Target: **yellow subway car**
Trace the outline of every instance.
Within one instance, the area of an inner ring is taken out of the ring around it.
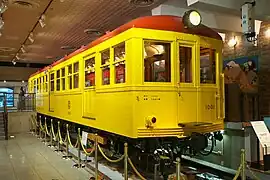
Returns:
[[[36,109],[43,122],[45,117],[60,119],[62,123],[69,123],[82,127],[85,131],[97,133],[110,141],[109,145],[121,144],[125,141],[137,148],[153,153],[157,148],[163,147],[165,141],[170,144],[171,149],[177,146],[192,148],[195,152],[200,151],[207,147],[207,139],[213,132],[217,133],[223,129],[224,109],[224,87],[222,71],[222,40],[217,32],[201,24],[195,27],[187,27],[181,17],[160,15],[138,18],[108,33],[71,54],[32,75],[29,79],[29,92],[36,93]]]

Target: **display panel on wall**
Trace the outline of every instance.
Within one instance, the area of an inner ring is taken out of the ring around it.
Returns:
[[[234,84],[234,83],[239,85],[242,92],[249,92],[256,93],[258,90],[258,77],[259,57],[257,56],[250,56],[248,57],[241,57],[233,59],[225,60],[224,63],[224,68],[225,84]]]
[[[14,105],[14,89],[12,88],[0,88],[0,107],[3,107],[4,103],[4,96],[6,96],[7,106],[8,107],[13,107]]]

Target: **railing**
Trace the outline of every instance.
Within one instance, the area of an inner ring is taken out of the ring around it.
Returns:
[[[27,111],[35,111],[36,105],[36,97],[34,93],[28,93],[23,95],[23,96],[18,93],[0,93],[0,111],[2,111],[3,112],[6,107],[7,112]],[[4,103],[4,99],[5,99],[6,103]]]
[[[63,145],[65,146],[65,153],[66,155],[62,157],[66,159],[73,157],[70,156],[69,147],[77,148],[78,152],[78,162],[74,166],[81,168],[85,166],[82,164],[81,155],[81,151],[83,151],[85,155],[87,161],[87,157],[94,155],[95,163],[95,177],[91,177],[90,179],[96,179],[94,180],[102,179],[102,176],[98,169],[98,153],[100,153],[104,159],[112,163],[118,163],[123,161],[124,165],[124,180],[128,180],[128,164],[138,177],[143,180],[147,179],[141,175],[134,165],[129,157],[128,152],[128,145],[126,142],[124,145],[124,154],[120,158],[116,159],[112,159],[108,158],[100,145],[99,146],[98,137],[97,133],[94,136],[94,145],[92,146],[90,151],[88,151],[82,141],[81,132],[79,127],[78,132],[77,139],[75,145],[72,144],[69,131],[69,124],[66,125],[66,134],[64,139],[62,138],[60,126],[60,122],[58,121],[57,131],[55,132],[53,124],[53,119],[51,119],[51,126],[49,130],[48,128],[46,118],[44,124],[42,124],[41,119],[39,117],[39,123],[36,116],[32,115],[30,120],[31,120],[32,127],[31,129],[40,139],[44,138],[44,142],[47,143],[47,137],[50,136],[50,147],[54,146],[54,142],[58,143],[57,144],[57,151],[62,151],[60,146]],[[183,174],[181,174],[180,169],[180,158],[177,158],[175,164],[176,162],[176,171],[174,179],[179,180],[183,178]],[[156,171],[154,177],[156,178]]]
[[[3,96],[3,106],[4,104],[3,111],[3,118],[4,128],[5,140],[8,140],[8,117],[6,105],[6,96]],[[1,95],[0,97],[1,99]]]

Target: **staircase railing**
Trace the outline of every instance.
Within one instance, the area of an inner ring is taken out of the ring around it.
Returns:
[[[4,126],[5,136],[5,140],[8,140],[8,117],[7,104],[6,97],[4,94],[3,105],[3,114]]]

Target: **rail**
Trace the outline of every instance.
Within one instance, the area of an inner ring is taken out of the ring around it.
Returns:
[[[31,111],[35,111],[36,105],[36,94],[32,93],[27,93],[23,95],[22,95],[18,93],[7,93],[1,92],[0,95],[0,111],[4,111],[5,108],[7,111],[8,112],[27,111],[27,112]]]
[[[80,134],[81,132],[80,128],[78,128],[78,132],[77,139],[75,145],[72,144],[69,131],[69,126],[70,125],[66,124],[66,134],[64,140],[61,134],[60,122],[58,121],[57,131],[54,130],[53,121],[51,118],[51,125],[49,129],[48,128],[46,118],[43,126],[42,122],[40,117],[38,123],[37,118],[35,115],[32,115],[30,119],[31,123],[31,130],[37,137],[41,139],[45,138],[44,142],[47,143],[47,137],[50,136],[50,147],[54,146],[54,142],[58,143],[57,144],[57,151],[62,151],[60,145],[65,145],[65,156],[62,158],[70,158],[72,157],[69,152],[69,147],[78,148],[78,162],[74,165],[79,168],[84,167],[81,161],[81,151],[83,151],[86,156],[86,158],[94,154],[95,164],[95,177],[90,178],[99,179],[102,177],[98,169],[98,153],[100,153],[104,159],[112,163],[118,163],[123,161],[124,167],[124,180],[128,180],[128,164],[137,176],[143,180],[147,179],[138,171],[129,157],[128,152],[128,145],[126,142],[124,145],[124,154],[120,158],[116,159],[112,159],[108,157],[102,149],[98,142],[98,136],[96,133],[94,139],[95,139],[94,144],[90,151],[87,150],[82,142],[82,138]],[[180,180],[182,175],[180,171],[180,158],[177,158],[175,164],[176,162],[176,177],[173,179]]]

